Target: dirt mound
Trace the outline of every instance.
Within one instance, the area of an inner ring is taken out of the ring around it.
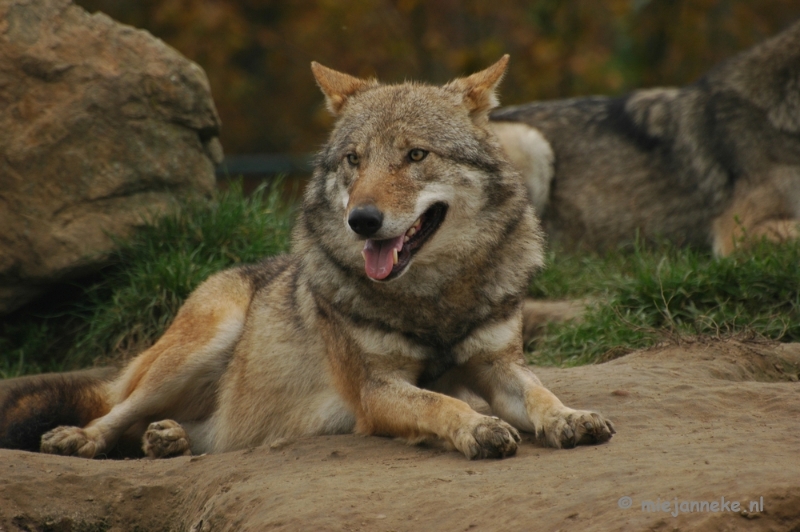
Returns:
[[[291,443],[280,449],[257,448],[241,452],[157,461],[94,461],[0,450],[0,530],[185,530],[194,532],[236,530],[649,530],[796,530],[800,523],[800,463],[797,458],[800,411],[800,345],[727,341],[692,342],[640,351],[604,364],[570,369],[541,368],[537,373],[544,382],[570,406],[597,409],[610,416],[619,431],[608,445],[557,451],[526,443],[513,459],[470,462],[457,453],[407,446],[389,439],[349,436],[321,437]]]

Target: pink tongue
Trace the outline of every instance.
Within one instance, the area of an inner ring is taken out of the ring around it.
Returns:
[[[387,277],[391,272],[394,265],[393,256],[393,250],[401,251],[403,246],[404,234],[392,239],[380,240],[367,239],[364,246],[363,251],[365,262],[365,269],[366,273],[369,277],[377,280],[381,280]]]

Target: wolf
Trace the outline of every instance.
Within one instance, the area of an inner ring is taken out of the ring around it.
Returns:
[[[312,63],[313,74],[337,123],[320,153],[293,233],[291,253],[214,274],[192,293],[160,340],[134,358],[114,381],[40,381],[22,387],[6,398],[1,429],[6,447],[32,447],[48,453],[94,457],[106,454],[124,437],[142,441],[143,454],[155,458],[195,453],[222,452],[317,435],[353,432],[445,446],[473,459],[514,455],[523,430],[556,449],[608,441],[616,431],[611,421],[598,413],[568,408],[540,382],[523,359],[522,304],[531,277],[543,261],[543,237],[519,173],[511,166],[489,128],[488,113],[497,103],[495,92],[509,60],[506,56],[485,70],[439,87],[415,83],[389,85],[358,78]],[[55,426],[59,416],[77,420],[74,425]]]
[[[604,250],[631,243],[636,239],[672,241],[677,244],[709,249],[719,256],[729,255],[739,246],[763,238],[779,241],[800,237],[800,20],[778,35],[716,66],[697,82],[682,88],[655,88],[639,90],[620,97],[590,97],[527,104],[500,109],[491,114],[492,125],[511,161],[523,174],[548,237],[562,248]]]

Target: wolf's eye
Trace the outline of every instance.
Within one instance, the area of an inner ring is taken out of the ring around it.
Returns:
[[[346,158],[348,162],[351,166],[357,166],[359,163],[359,158],[357,154],[353,153],[348,153],[350,154],[347,154]]]
[[[408,156],[409,160],[413,162],[419,162],[426,158],[428,151],[421,149],[416,148],[409,151]]]

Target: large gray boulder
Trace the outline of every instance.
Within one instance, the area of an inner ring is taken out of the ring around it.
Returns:
[[[88,272],[105,262],[114,245],[111,235],[123,235],[152,217],[176,208],[178,198],[195,195],[210,195],[215,186],[214,167],[222,159],[222,150],[217,137],[220,125],[203,69],[148,33],[120,24],[100,13],[91,15],[68,0],[0,0],[0,314],[9,312],[45,291],[50,284]]]

